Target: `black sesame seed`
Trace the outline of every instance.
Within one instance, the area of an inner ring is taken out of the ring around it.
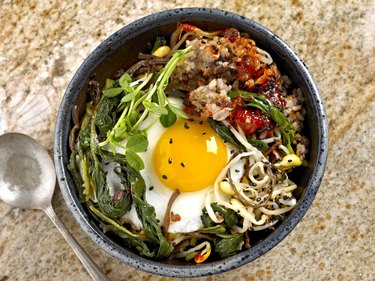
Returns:
[[[203,132],[202,135],[206,135],[206,132]]]
[[[170,156],[168,159],[168,163],[171,164],[172,164],[172,158]]]
[[[163,180],[164,179],[166,179],[169,178],[165,175],[162,175]]]
[[[179,164],[183,167],[185,167],[185,164],[186,163],[182,162]]]
[[[289,164],[291,161],[292,163],[292,159],[288,159]]]
[[[186,122],[184,124],[184,128],[187,129],[189,129],[190,128]]]
[[[188,119],[190,122],[194,122],[194,119],[190,118]]]
[[[234,150],[231,150],[230,153],[233,154],[234,152]]]
[[[169,143],[172,144],[173,143],[173,139],[171,138],[170,137]]]
[[[203,121],[201,121],[200,120],[199,125],[203,125]]]
[[[154,188],[155,187],[151,186],[150,185],[149,190],[153,190]]]
[[[235,172],[238,173],[241,171],[237,169],[236,170],[235,168]]]

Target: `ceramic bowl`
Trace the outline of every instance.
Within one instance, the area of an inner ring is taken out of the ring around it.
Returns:
[[[59,185],[64,198],[68,206],[78,223],[91,239],[109,254],[128,265],[157,275],[179,277],[192,277],[216,274],[237,268],[254,260],[273,248],[290,233],[301,220],[310,206],[317,192],[323,176],[327,156],[328,144],[328,134],[327,121],[323,104],[316,85],[306,66],[291,47],[271,31],[259,24],[242,16],[225,11],[201,8],[183,8],[156,13],[136,21],[124,27],[112,35],[97,47],[84,61],[72,79],[61,102],[56,124],[55,139],[55,161]],[[276,228],[272,233],[265,236],[259,236],[257,243],[251,248],[226,259],[204,263],[198,266],[193,264],[174,264],[149,260],[128,249],[122,247],[114,240],[105,235],[96,222],[91,216],[84,205],[79,202],[77,192],[67,167],[70,152],[68,143],[69,133],[72,126],[72,108],[85,94],[88,82],[93,75],[102,86],[107,77],[113,77],[118,69],[127,67],[135,63],[139,51],[143,51],[148,42],[154,41],[155,35],[171,34],[176,27],[177,22],[189,22],[207,30],[213,30],[228,27],[235,27],[241,31],[249,33],[259,46],[270,53],[283,73],[287,74],[290,78],[302,91],[306,100],[307,118],[307,126],[311,143],[307,167],[297,175],[293,175],[293,179],[299,187],[296,193],[298,204]]]

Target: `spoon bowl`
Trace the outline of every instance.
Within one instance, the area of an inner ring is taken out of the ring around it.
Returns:
[[[104,281],[109,279],[100,269],[76,241],[65,226],[57,216],[52,207],[51,202],[56,182],[56,176],[53,163],[48,153],[37,141],[26,135],[18,133],[10,133],[0,136],[0,153],[1,157],[0,166],[0,199],[12,206],[24,209],[39,209],[44,211],[49,217],[72,248],[92,278],[93,280]]]
[[[2,161],[0,161],[0,199],[8,204],[19,208],[28,209],[43,209],[50,204],[56,183],[56,177],[53,162],[47,151],[36,141],[30,137],[26,135],[18,133],[11,133],[0,136],[0,154],[2,157]]]

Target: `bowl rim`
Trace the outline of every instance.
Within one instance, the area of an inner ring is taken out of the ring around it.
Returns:
[[[317,87],[305,64],[298,56],[294,50],[275,34],[265,27],[258,23],[245,17],[228,11],[208,8],[179,8],[155,13],[139,19],[123,27],[111,35],[90,53],[73,76],[61,101],[56,121],[55,130],[54,157],[58,182],[64,199],[70,211],[82,229],[97,245],[110,255],[130,266],[151,273],[163,276],[176,277],[197,277],[222,273],[237,268],[258,258],[273,248],[285,238],[301,220],[306,213],[318,190],[323,177],[328,154],[328,123],[324,106]],[[77,199],[77,195],[69,188],[70,175],[66,167],[66,138],[70,120],[70,110],[73,106],[76,98],[86,81],[86,77],[115,50],[123,43],[121,38],[135,31],[136,35],[141,34],[147,25],[156,22],[161,19],[174,19],[183,16],[198,17],[202,22],[204,18],[229,18],[233,21],[250,27],[261,32],[266,39],[274,41],[276,45],[280,45],[296,65],[306,81],[308,82],[319,125],[318,157],[317,163],[308,181],[307,187],[304,192],[304,198],[297,205],[289,216],[280,224],[278,228],[259,243],[248,250],[243,251],[231,257],[206,264],[197,265],[174,265],[146,259],[118,245],[102,233],[98,227],[90,222],[90,218]],[[81,82],[81,77],[85,77],[85,81]]]

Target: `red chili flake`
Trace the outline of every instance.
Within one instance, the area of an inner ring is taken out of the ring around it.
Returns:
[[[181,220],[181,216],[179,214],[175,214],[172,212],[171,211],[171,216],[170,217],[172,222],[176,222]]]

